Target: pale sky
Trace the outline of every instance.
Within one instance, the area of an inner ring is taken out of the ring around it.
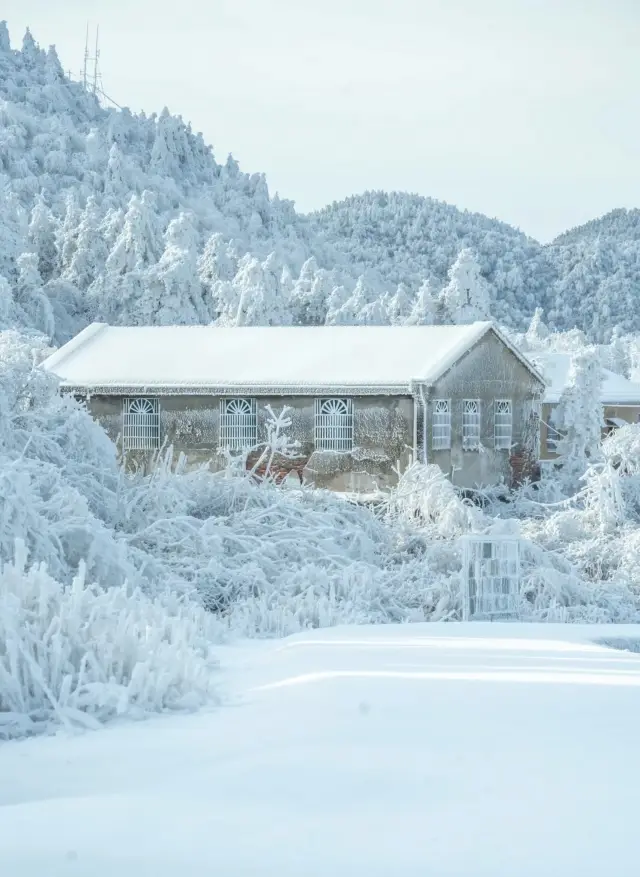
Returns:
[[[134,110],[159,111],[166,105],[202,132],[221,162],[231,150],[245,171],[265,171],[271,192],[294,200],[299,210],[309,210],[367,189],[409,190],[505,220],[542,240],[617,207],[640,207],[640,0],[179,0],[0,0],[0,17],[7,18],[13,45],[18,48],[27,24],[42,46],[55,42],[64,67],[80,71],[87,21],[100,24],[103,85],[109,96]]]

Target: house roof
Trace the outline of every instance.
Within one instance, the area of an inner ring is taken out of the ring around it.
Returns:
[[[554,404],[559,402],[562,395],[569,385],[569,380],[572,358],[570,353],[544,351],[532,353],[531,357],[544,375],[547,380],[547,389],[543,398],[543,402]],[[623,376],[606,369],[602,369],[603,380],[601,387],[600,401],[604,405],[640,405],[640,384],[627,379]]]
[[[412,383],[433,383],[488,332],[493,330],[542,383],[542,377],[490,322],[479,322],[468,325],[392,327],[388,326],[262,327],[169,326],[151,327],[117,327],[94,323],[44,361],[43,367],[57,375],[66,389],[99,393],[133,393],[146,392],[162,394],[225,392],[254,394],[337,391],[359,393],[409,393]]]

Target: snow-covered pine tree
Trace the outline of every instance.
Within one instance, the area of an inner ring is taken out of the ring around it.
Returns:
[[[329,298],[334,285],[329,271],[319,268],[315,258],[311,257],[304,262],[299,276],[293,287],[290,298],[292,319],[296,325],[323,325],[327,317]]]
[[[434,325],[441,321],[441,309],[440,300],[431,280],[425,280],[419,288],[418,293],[406,322],[407,325]]]
[[[141,293],[136,315],[136,322],[143,325],[205,324],[211,321],[210,300],[198,277],[197,262],[197,236],[191,216],[182,211],[169,225],[164,236],[165,248],[158,262],[150,267],[143,273]]]
[[[76,241],[75,248],[70,264],[67,269],[63,272],[62,277],[76,286],[79,290],[87,290],[93,282],[104,269],[108,254],[106,238],[101,232],[101,227],[103,218],[101,209],[95,197],[90,196],[81,215],[79,224],[75,234]]]
[[[601,432],[603,425],[603,410],[601,400],[602,371],[597,348],[587,346],[575,353],[572,357],[568,384],[552,417],[552,425],[562,432],[563,436],[557,447],[563,466],[563,474],[575,488],[588,467],[601,458]]]
[[[37,197],[31,213],[28,231],[28,242],[31,249],[38,257],[38,269],[43,281],[48,281],[53,275],[56,269],[57,253],[55,239],[56,222],[41,193]]]
[[[81,218],[81,212],[76,192],[72,190],[65,195],[65,206],[63,220],[57,224],[55,231],[55,244],[57,255],[56,273],[62,275],[70,266],[76,247],[76,239],[78,226]]]
[[[151,192],[145,191],[140,198],[136,194],[131,198],[122,228],[106,261],[104,272],[91,287],[91,295],[94,299],[98,318],[105,321],[127,325],[134,325],[140,322],[139,304],[144,292],[144,272],[157,261],[162,250],[154,208],[155,200]]]
[[[412,311],[414,303],[414,298],[410,293],[407,287],[404,283],[400,283],[394,295],[387,300],[386,305],[387,322],[393,325],[401,325],[406,323]]]
[[[544,312],[542,308],[538,307],[535,311],[526,333],[526,340],[532,349],[537,349],[543,346],[549,335],[549,330],[543,320]]]
[[[327,301],[327,315],[325,319],[325,325],[331,325],[340,324],[342,309],[350,297],[350,293],[344,285],[339,284],[333,287]]]
[[[21,324],[17,313],[11,287],[6,279],[0,274],[0,331],[6,329],[15,328]],[[0,39],[3,34],[0,27]]]
[[[22,253],[17,260],[18,270],[18,277],[15,289],[15,302],[26,316],[29,325],[41,332],[49,338],[53,338],[55,333],[55,324],[53,312],[50,301],[44,291],[42,279],[38,270],[38,256],[33,253]]]
[[[388,321],[386,313],[383,307],[379,296],[369,283],[365,275],[360,275],[350,296],[339,309],[331,311],[331,323],[341,325],[381,325]]]
[[[490,298],[488,285],[480,273],[480,267],[473,251],[469,248],[465,248],[460,251],[456,260],[450,269],[448,274],[449,280],[443,291],[443,299],[447,319],[456,324],[470,323],[479,320],[490,319]]]

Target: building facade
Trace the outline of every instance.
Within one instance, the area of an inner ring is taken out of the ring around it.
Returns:
[[[43,366],[60,378],[62,389],[86,400],[89,409],[131,464],[142,465],[163,446],[185,455],[190,465],[209,463],[214,469],[226,465],[228,454],[245,454],[253,466],[267,443],[272,416],[287,407],[287,437],[298,447],[275,460],[279,474],[333,490],[366,493],[391,487],[413,459],[437,463],[456,485],[467,488],[511,482],[525,473],[537,456],[538,404],[545,386],[540,374],[490,323],[467,326],[272,328],[161,327],[119,328],[94,325],[55,353]]]
[[[536,364],[545,377],[547,384],[542,401],[540,423],[540,459],[542,463],[552,465],[558,458],[558,447],[564,436],[562,417],[562,399],[570,385],[571,354],[552,352],[535,353]],[[640,384],[606,369],[602,369],[602,380],[600,388],[599,399],[602,411],[602,434],[603,438],[614,430],[626,425],[640,422]]]

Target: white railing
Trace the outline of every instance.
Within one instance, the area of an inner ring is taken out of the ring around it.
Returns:
[[[353,449],[353,404],[351,399],[334,398],[334,399],[315,399],[314,440],[316,449],[348,452]]]

